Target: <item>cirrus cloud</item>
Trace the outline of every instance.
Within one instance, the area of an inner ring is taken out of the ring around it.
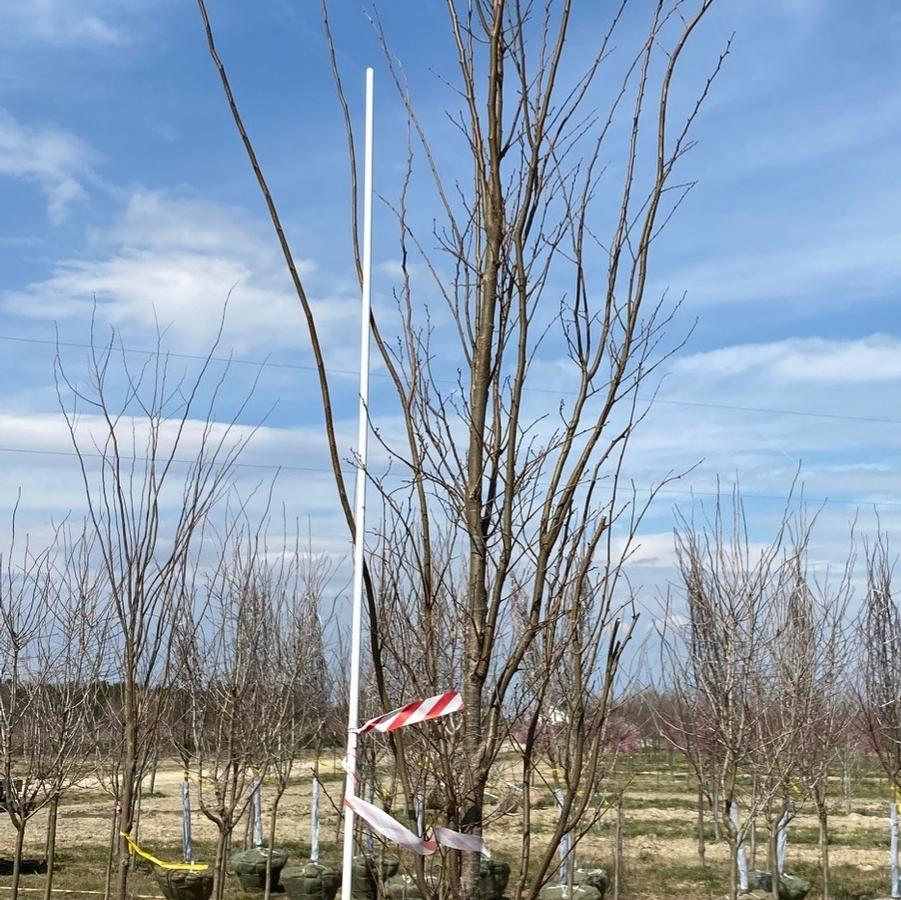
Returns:
[[[85,143],[72,133],[55,126],[30,126],[22,123],[5,110],[0,109],[0,175],[36,182],[46,197],[48,214],[53,223],[61,222],[74,202],[84,199],[86,195],[84,183],[92,178],[91,165],[96,155]]]

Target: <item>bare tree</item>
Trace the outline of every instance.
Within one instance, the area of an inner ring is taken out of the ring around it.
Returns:
[[[755,638],[760,648],[758,669],[752,674],[754,690],[754,732],[748,763],[753,785],[751,808],[753,816],[761,810],[768,829],[767,857],[773,899],[778,900],[782,875],[778,842],[797,812],[797,805],[806,793],[799,778],[806,732],[810,727],[816,701],[815,683],[817,678],[816,616],[813,594],[807,581],[806,560],[810,532],[799,516],[795,521],[800,527],[788,526],[789,538]]]
[[[662,643],[666,678],[674,699],[675,714],[666,721],[665,733],[691,765],[710,802],[717,797],[730,850],[730,897],[734,900],[739,890],[738,851],[758,810],[770,800],[778,778],[774,776],[767,791],[750,794],[746,776],[756,760],[787,743],[784,732],[765,719],[769,700],[761,695],[762,688],[767,682],[765,660],[773,657],[773,648],[767,646],[769,631],[767,620],[780,580],[787,523],[784,516],[774,538],[758,549],[751,544],[740,496],[736,490],[729,508],[718,498],[712,516],[704,516],[699,524],[681,516],[676,532],[676,546],[682,581],[680,604],[667,603]],[[738,816],[738,805],[744,806],[744,817]]]
[[[318,750],[327,734],[330,713],[334,705],[334,682],[327,661],[328,638],[326,632],[333,618],[326,596],[333,573],[333,566],[326,558],[314,555],[309,542],[305,550],[300,549],[299,530],[293,548],[282,553],[270,584],[270,591],[278,596],[275,601],[281,620],[275,635],[269,664],[273,680],[268,697],[268,718],[282,726],[264,733],[270,743],[263,750],[273,789],[270,809],[269,846],[276,847],[279,805],[295,774],[299,755],[311,748]],[[272,888],[271,855],[267,858],[265,897],[269,897]],[[283,531],[287,540],[288,528]]]
[[[828,571],[818,580],[805,571],[803,576],[808,594],[808,613],[799,623],[803,625],[796,643],[790,650],[797,671],[806,675],[796,680],[797,700],[804,712],[795,739],[798,746],[797,771],[816,809],[818,819],[822,893],[825,900],[830,897],[830,882],[828,811],[830,795],[829,767],[839,758],[854,723],[854,716],[848,716],[852,645],[848,631],[848,610],[852,594],[853,554],[849,554],[847,563],[839,578],[833,582]]]
[[[93,331],[86,376],[80,382],[68,375],[57,353],[56,366],[59,401],[78,460],[98,565],[112,610],[118,681],[121,687],[121,759],[118,770],[118,864],[115,895],[121,900],[128,898],[129,850],[125,836],[134,828],[140,790],[148,761],[156,753],[157,738],[171,693],[167,689],[173,613],[191,546],[202,523],[227,489],[239,454],[252,435],[252,429],[237,430],[236,424],[243,407],[230,419],[218,424],[214,417],[225,373],[214,371],[211,351],[193,376],[170,372],[169,358],[159,347],[135,368],[113,332],[102,344]]]
[[[688,136],[728,47],[680,121],[670,121],[670,89],[691,36],[713,3],[653,3],[641,44],[623,58],[612,52],[625,4],[616,6],[589,59],[568,59],[574,4],[547,1],[538,7],[500,0],[464,4],[447,0],[447,43],[459,66],[451,84],[462,108],[450,112],[472,180],[444,171],[390,51],[385,56],[408,115],[412,138],[406,177],[392,208],[398,223],[401,275],[397,288],[397,329],[387,332],[372,318],[372,333],[393,386],[401,423],[399,435],[376,431],[404,486],[375,482],[387,515],[407,530],[397,587],[422,633],[459,649],[454,670],[447,673],[437,652],[425,652],[417,685],[432,685],[451,673],[460,682],[466,703],[449,818],[467,833],[482,834],[486,784],[507,732],[505,723],[522,664],[539,633],[555,625],[553,596],[566,594],[581,628],[603,635],[599,659],[618,660],[617,584],[642,504],[621,488],[630,438],[644,415],[636,394],[668,354],[662,343],[671,310],[659,296],[646,298],[655,241],[692,185],[673,176],[694,141]],[[212,57],[271,217],[307,322],[316,361],[330,452],[345,516],[353,527],[332,419],[329,382],[316,320],[255,149],[245,128],[202,0],[198,0]],[[375,680],[383,706],[401,699],[388,693],[383,650],[393,622],[378,619],[377,579],[366,577]],[[549,342],[565,357],[566,389],[533,405],[533,388],[548,389],[536,354]],[[432,191],[428,216],[411,214],[409,192],[420,164]],[[420,291],[436,296],[451,324],[442,336],[444,367],[436,357],[429,301]],[[479,859],[464,853],[456,893],[473,899],[479,891]],[[338,97],[346,116],[352,185],[356,185],[354,139],[337,65]],[[543,847],[537,875],[519,889],[534,897],[555,850]],[[616,186],[606,191],[605,161],[613,154],[622,161]],[[400,779],[409,793],[401,742],[395,742]],[[415,261],[432,281],[423,287],[410,276]],[[360,266],[354,194],[352,241]],[[418,227],[421,217],[435,223],[429,234]],[[391,522],[381,540],[390,541],[398,531]],[[592,692],[603,701],[607,687]]]
[[[316,581],[302,582],[301,562],[292,547],[270,545],[267,533],[268,508],[258,524],[251,524],[242,508],[228,517],[216,544],[216,558],[212,565],[195,558],[191,576],[186,581],[176,629],[177,690],[186,700],[185,718],[189,724],[178,747],[184,763],[196,776],[199,808],[218,830],[214,875],[214,897],[221,900],[225,888],[226,868],[233,831],[247,809],[254,791],[273,770],[278,788],[271,826],[275,827],[278,801],[284,792],[297,752],[324,719],[324,674]]]
[[[860,699],[863,719],[869,741],[889,781],[896,817],[898,805],[896,799],[901,785],[901,614],[893,590],[894,563],[887,536],[880,529],[875,538],[865,549],[866,579],[866,592],[859,622],[861,653]],[[898,860],[892,859],[893,873],[897,872]],[[896,893],[897,885],[893,883],[892,894]]]
[[[862,614],[862,694],[864,719],[872,746],[893,788],[901,785],[901,616],[893,591],[894,560],[891,556],[887,537],[880,532],[872,544],[867,547],[865,556],[867,588]]]
[[[17,548],[15,522],[10,552],[0,560],[0,661],[4,675],[0,698],[0,759],[2,763],[4,807],[16,831],[11,890],[11,897],[18,897],[25,832],[29,821],[41,808],[51,806],[48,848],[48,884],[52,880],[55,821],[59,798],[84,775],[90,757],[89,740],[95,707],[95,698],[103,671],[106,628],[104,614],[89,566],[90,544],[83,535],[72,541],[65,527],[57,528],[50,546],[37,550],[26,537],[23,548]]]
[[[62,530],[53,576],[57,594],[50,613],[49,647],[44,650],[50,680],[44,690],[38,713],[46,736],[41,747],[43,757],[38,770],[44,779],[44,793],[49,805],[46,863],[45,900],[51,896],[55,869],[57,822],[60,802],[67,792],[92,772],[92,753],[96,745],[98,729],[107,723],[97,716],[101,708],[98,701],[109,672],[110,609],[106,595],[100,588],[100,579],[94,566],[93,541],[88,533]]]

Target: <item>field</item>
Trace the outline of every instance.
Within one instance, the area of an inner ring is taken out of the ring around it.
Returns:
[[[708,816],[707,869],[700,869],[697,862],[696,794],[685,769],[677,763],[671,770],[665,755],[642,754],[626,762],[621,776],[626,782],[623,834],[623,869],[621,897],[637,900],[668,900],[672,898],[722,898],[727,892],[727,853],[724,841],[717,842]],[[840,899],[884,896],[888,878],[887,792],[885,782],[873,768],[864,767],[854,781],[852,810],[845,813],[837,779],[831,818],[832,896]],[[74,897],[92,897],[103,890],[113,804],[96,786],[86,784],[69,795],[60,809],[55,887]],[[181,857],[181,771],[173,764],[160,767],[152,793],[142,797],[140,845],[160,858],[175,861]],[[302,862],[309,854],[310,781],[302,768],[280,804],[278,844],[289,851],[292,862]],[[803,807],[790,829],[787,870],[814,882],[810,898],[819,897],[817,830],[815,818]],[[616,815],[612,809],[580,847],[579,864],[601,865],[611,871]],[[517,846],[518,815],[514,813],[494,824],[486,836],[495,856],[513,863]],[[212,858],[215,830],[195,808],[193,819],[195,857],[206,862]],[[322,860],[336,863],[336,812],[327,799],[323,801]],[[40,814],[30,823],[25,856],[43,857],[46,817]],[[137,896],[160,897],[147,865],[138,860],[132,889]],[[331,759],[323,761],[321,780],[333,801],[340,797],[342,777]],[[535,839],[548,831],[554,815],[548,804],[533,813]],[[766,836],[762,826],[758,831],[757,865],[766,868]],[[44,876],[24,875],[23,888],[43,893]],[[0,850],[8,858],[12,849],[13,830],[7,822]],[[244,840],[244,824],[236,830],[236,844]],[[9,876],[0,874],[0,890],[9,886]],[[243,896],[232,886],[230,897]]]

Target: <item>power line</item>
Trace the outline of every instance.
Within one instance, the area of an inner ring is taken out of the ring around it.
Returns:
[[[245,468],[275,472],[285,471],[332,475],[332,469],[324,466],[302,466],[290,464],[239,462],[208,463],[213,466],[229,466],[233,468]],[[104,459],[104,454],[97,452],[79,452],[67,450],[0,446],[0,453],[58,457]],[[829,504],[839,504],[857,507],[901,507],[901,501],[829,497],[804,497],[807,502],[814,505]],[[658,494],[709,497],[720,497],[724,493],[711,490],[662,488],[654,492]],[[786,495],[743,492],[741,496],[745,499],[770,501],[784,503],[788,499]],[[129,462],[151,462],[150,457],[119,455],[119,460]],[[174,458],[170,462],[180,465],[195,465],[197,460]],[[408,477],[400,473],[385,473],[377,477],[396,479]],[[357,468],[348,466],[341,469],[344,475],[354,475]],[[623,487],[621,491],[626,492],[627,488]]]
[[[656,404],[747,413],[801,417],[875,424],[901,425],[901,419],[896,419],[814,411],[671,399],[660,397],[642,397],[641,401]],[[228,364],[248,365],[257,368],[272,368],[312,372],[318,371],[314,365],[276,361],[267,359],[257,360],[234,356],[213,356],[128,347],[119,347],[120,352],[151,356],[163,356],[197,362],[213,361]],[[88,350],[95,349],[91,344],[81,342],[43,339],[22,336],[0,335],[0,341]],[[540,393],[573,396],[577,394],[575,390],[542,388],[530,386],[523,389],[528,393]],[[357,378],[359,372],[353,369],[329,368],[331,374]],[[373,377],[390,378],[389,373],[375,370],[371,373]],[[454,380],[437,378],[436,381],[456,385]]]

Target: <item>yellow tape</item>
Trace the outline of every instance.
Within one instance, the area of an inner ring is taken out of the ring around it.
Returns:
[[[183,863],[168,863],[160,860],[154,856],[141,849],[132,839],[128,833],[120,832],[121,836],[126,840],[130,852],[148,861],[154,865],[165,869],[174,870],[199,872],[208,870],[208,864]]]
[[[901,788],[896,783],[891,786],[894,797],[896,803],[901,803]]]

